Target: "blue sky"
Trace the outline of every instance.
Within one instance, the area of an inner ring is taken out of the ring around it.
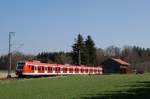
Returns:
[[[125,45],[135,45],[143,47],[148,48],[150,47],[150,4],[150,0],[0,0],[0,54],[8,54],[8,33],[12,31],[16,32],[14,37],[12,37],[13,47],[13,51],[21,44],[25,45],[18,49],[17,50],[27,54],[36,54],[43,51],[70,51],[71,47],[74,42],[74,38],[80,33],[85,37],[90,34],[95,42],[96,47],[105,48],[111,45],[116,45],[114,46],[122,47]]]

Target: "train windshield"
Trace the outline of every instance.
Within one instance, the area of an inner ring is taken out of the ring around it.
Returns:
[[[25,64],[24,62],[19,62],[17,65],[17,69],[23,69],[23,68]]]

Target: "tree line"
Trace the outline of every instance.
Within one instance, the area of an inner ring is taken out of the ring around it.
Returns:
[[[134,70],[143,70],[149,72],[150,70],[150,48],[144,48],[137,46],[124,46],[124,48],[120,48],[112,45],[104,49],[102,48],[96,48],[95,45],[94,41],[90,35],[88,35],[85,39],[81,34],[77,34],[79,35],[74,39],[74,43],[72,45],[72,50],[69,52],[42,52],[36,55],[26,55],[20,52],[18,52],[12,53],[12,69],[15,70],[16,65],[17,61],[24,60],[38,60],[44,63],[66,64],[75,65],[79,65],[96,66],[100,66],[103,61],[107,59],[112,57],[117,58],[123,59],[131,64],[131,69]],[[8,55],[4,55],[0,56],[0,70],[7,70],[9,65]]]

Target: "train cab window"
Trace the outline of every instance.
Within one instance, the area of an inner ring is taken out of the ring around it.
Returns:
[[[23,68],[25,64],[24,62],[18,62],[17,65],[17,69],[23,69]]]

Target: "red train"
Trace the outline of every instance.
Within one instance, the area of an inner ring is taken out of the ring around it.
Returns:
[[[16,75],[17,73],[18,77],[27,76],[43,76],[58,75],[76,75],[74,74],[83,75],[98,75],[102,74],[102,68],[100,67],[79,66],[62,65],[58,64],[53,64],[43,63],[36,61],[26,61],[24,62],[18,62],[17,64],[16,71]]]

